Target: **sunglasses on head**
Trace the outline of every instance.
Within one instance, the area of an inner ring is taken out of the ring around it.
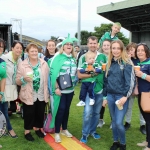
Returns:
[[[149,48],[146,43],[138,43],[137,46],[143,45],[147,47],[149,50]]]

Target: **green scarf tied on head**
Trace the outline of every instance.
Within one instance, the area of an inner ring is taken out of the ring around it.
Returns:
[[[63,39],[62,46],[63,46],[67,43],[71,43],[74,44],[72,43],[79,40],[75,38],[70,38],[70,34],[68,32],[68,36],[64,41]]]

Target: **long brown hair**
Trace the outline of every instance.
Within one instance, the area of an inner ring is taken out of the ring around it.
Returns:
[[[111,42],[110,51],[108,58],[108,60],[106,72],[106,76],[107,76],[109,68],[110,68],[113,57],[112,50],[112,46],[114,43],[118,43],[120,46],[121,54],[119,59],[118,60],[118,64],[120,64],[121,66],[123,60],[123,63],[133,65],[132,61],[130,60],[125,50],[123,42],[120,40],[116,40]]]
[[[56,42],[53,40],[49,40],[46,45],[45,55],[46,57],[50,57],[50,56],[49,52],[47,48],[49,42],[53,42],[55,45],[56,47]],[[55,47],[55,54],[58,50],[57,47],[56,49]]]

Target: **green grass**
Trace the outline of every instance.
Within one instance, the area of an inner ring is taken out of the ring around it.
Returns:
[[[14,139],[9,136],[7,137],[1,137],[0,142],[0,144],[4,147],[1,149],[8,150],[53,150],[44,141],[43,139],[39,139],[35,134],[33,130],[32,133],[33,137],[34,135],[35,141],[33,142],[28,142],[24,137],[23,121],[20,116],[21,115],[12,115],[10,118],[13,127],[15,131],[19,137],[18,139]],[[101,140],[96,140],[91,137],[88,137],[88,141],[87,146],[91,147],[94,150],[109,150],[110,146],[111,146],[113,141],[112,138],[112,131],[113,130],[109,129],[110,123],[110,117],[108,107],[107,107],[105,111],[104,117],[105,125],[101,128],[97,128],[97,134],[98,132],[101,136]],[[72,103],[70,110],[70,116],[68,124],[68,129],[79,141],[82,135],[82,121],[83,107],[76,107],[77,102],[79,101],[78,98],[80,89],[80,85],[79,83],[75,90],[75,94]],[[136,146],[136,143],[140,142],[146,139],[144,134],[143,136],[139,130],[140,125],[139,120],[139,111],[136,99],[134,102],[132,118],[131,127],[126,133],[127,146],[127,150],[141,150],[141,148]]]

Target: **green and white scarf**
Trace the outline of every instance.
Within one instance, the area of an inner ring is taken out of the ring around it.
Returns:
[[[36,66],[32,66],[28,58],[29,65],[31,66],[31,67],[33,71],[33,87],[34,91],[38,92],[40,85],[40,75],[39,71],[40,63],[38,59],[38,64]]]
[[[15,61],[13,56],[13,52],[10,52],[12,56],[12,61],[14,64],[14,73],[12,77],[12,83],[15,84],[16,84],[16,80],[17,68],[17,61],[19,60]],[[18,59],[19,59],[19,58],[18,57]]]

